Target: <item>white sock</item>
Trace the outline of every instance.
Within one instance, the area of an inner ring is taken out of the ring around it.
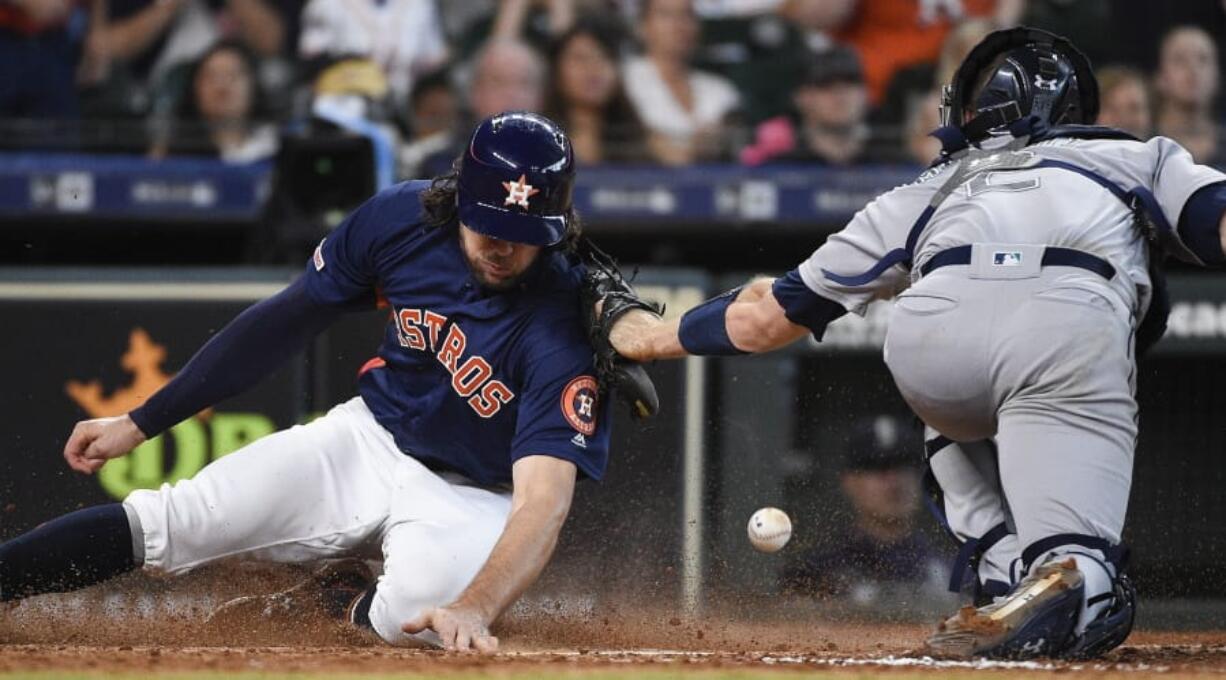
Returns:
[[[1090,557],[1085,554],[1068,553],[1053,556],[1050,561],[1058,561],[1070,558],[1075,560],[1084,580],[1083,600],[1075,631],[1076,635],[1081,635],[1089,623],[1093,621],[1112,604],[1112,598],[1101,596],[1113,593],[1114,569],[1097,555]],[[1092,600],[1094,604],[1086,604]]]

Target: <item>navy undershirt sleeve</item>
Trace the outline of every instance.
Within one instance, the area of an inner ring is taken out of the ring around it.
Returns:
[[[153,437],[205,408],[248,389],[302,349],[315,336],[346,311],[344,306],[320,304],[309,295],[304,277],[300,277],[284,290],[249,307],[206,343],[171,381],[129,415],[146,437]]]
[[[1226,182],[1218,182],[1200,188],[1190,196],[1182,209],[1178,225],[1179,236],[1185,245],[1207,265],[1226,265],[1226,256],[1221,248],[1220,223],[1223,215],[1226,211]]]
[[[803,326],[809,329],[817,341],[821,340],[828,324],[846,314],[846,310],[841,304],[823,297],[809,289],[800,276],[799,271],[794,269],[776,280],[772,287],[772,291],[776,299],[782,307],[788,320],[795,324]]]

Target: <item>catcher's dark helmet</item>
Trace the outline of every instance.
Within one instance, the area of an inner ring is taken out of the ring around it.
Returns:
[[[526,112],[506,112],[488,118],[477,127],[461,159],[458,178],[457,196],[459,220],[467,227],[485,235],[503,240],[541,246],[554,246],[562,240],[566,232],[574,178],[574,161],[570,141],[560,127],[544,116]]]
[[[1007,125],[1015,120],[1034,115],[1051,125],[1093,123],[1097,116],[1099,103],[1097,82],[1088,59],[1067,39],[1036,28],[1020,27],[992,32],[973,48],[945,88],[942,104],[942,124],[960,126],[970,141],[980,141],[992,130]]]

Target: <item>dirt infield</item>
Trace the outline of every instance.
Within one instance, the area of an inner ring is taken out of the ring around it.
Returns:
[[[1187,675],[1226,674],[1226,631],[1186,633],[1138,631],[1126,646],[1095,662],[948,662],[932,660],[915,651],[927,628],[883,624],[693,623],[659,619],[575,621],[563,619],[518,620],[502,626],[503,652],[491,657],[451,654],[430,650],[395,649],[310,621],[298,642],[286,641],[299,633],[253,628],[225,633],[169,623],[161,630],[109,627],[86,634],[69,623],[7,631],[0,649],[0,673],[158,675],[171,672],[310,674],[381,675],[390,673],[474,677],[540,677],[651,673],[748,677],[784,671],[894,678],[918,673],[930,677],[971,674],[990,669],[996,674],[1033,676],[1036,671],[1089,674],[1095,677],[1181,677]],[[163,637],[168,641],[158,644],[115,644],[123,639]],[[238,640],[254,636],[281,643],[256,646]],[[20,642],[54,635],[57,630],[66,634],[60,641]],[[194,628],[195,644],[172,641]]]
[[[884,677],[965,675],[991,669],[995,677],[1033,676],[1035,672],[1085,673],[1098,677],[1176,677],[1226,674],[1226,631],[1168,632],[1138,630],[1124,647],[1097,662],[940,662],[925,657],[918,651],[929,624],[891,624],[828,620],[812,613],[786,620],[746,619],[746,607],[686,620],[673,612],[563,600],[516,607],[498,627],[503,652],[489,658],[427,650],[393,649],[324,621],[296,621],[292,627],[279,629],[262,622],[213,631],[200,623],[218,602],[236,594],[274,590],[296,575],[253,572],[200,583],[208,588],[188,592],[141,578],[68,596],[41,597],[0,608],[0,674],[140,676],[193,671],[219,677],[238,672],[264,674],[378,676],[392,673],[456,677],[547,677],[568,676],[615,677],[644,673],[662,677],[756,677],[783,672],[805,676]]]
[[[818,649],[795,652],[680,651],[587,649],[531,649],[524,639],[497,656],[483,657],[419,650],[394,649],[382,646],[274,647],[90,646],[66,645],[0,645],[0,673],[17,673],[158,675],[173,672],[202,672],[227,676],[235,672],[289,674],[343,674],[350,676],[394,674],[549,677],[579,673],[626,675],[650,672],[744,677],[777,672],[853,675],[860,677],[897,677],[920,674],[930,677],[975,674],[991,669],[997,677],[1032,676],[1037,672],[1085,673],[1094,677],[1165,678],[1226,673],[1226,633],[1175,637],[1144,633],[1102,661],[1073,663],[1043,661],[1019,663],[995,662],[943,662],[907,655],[905,646],[877,648],[876,643],[857,650],[855,641],[844,641],[848,651]],[[850,639],[867,639],[867,631],[857,631]]]

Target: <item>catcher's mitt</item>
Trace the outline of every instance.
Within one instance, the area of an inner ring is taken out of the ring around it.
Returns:
[[[602,389],[615,388],[630,407],[633,416],[643,419],[656,415],[659,408],[659,400],[653,383],[642,366],[619,355],[609,341],[609,333],[616,320],[632,309],[642,309],[658,316],[663,314],[663,305],[641,299],[622,275],[614,259],[602,251],[589,240],[585,240],[582,256],[587,271],[581,289],[580,300],[589,338],[594,350],[594,361]],[[600,313],[596,313],[596,302],[603,302]]]

